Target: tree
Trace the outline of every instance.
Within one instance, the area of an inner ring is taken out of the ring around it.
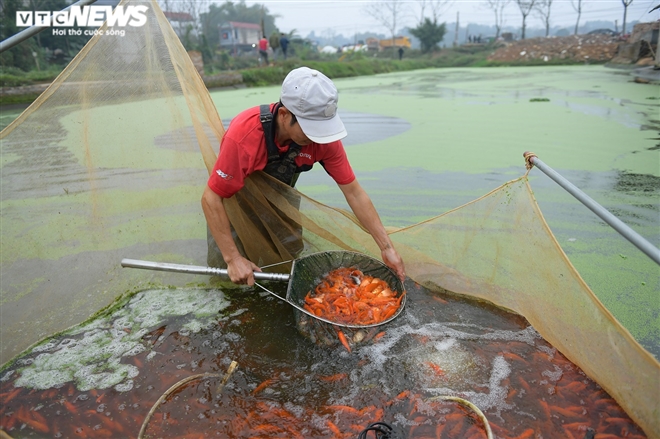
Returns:
[[[69,35],[65,36],[53,35],[49,27],[45,30],[7,50],[0,55],[0,64],[3,68],[14,67],[27,71],[36,67],[41,68],[47,63],[67,63],[87,42],[92,36],[80,35]],[[55,11],[62,10],[70,5],[64,0],[31,0],[27,2],[20,0],[0,0],[0,38],[4,40],[22,31],[26,28],[16,26],[16,11]]]
[[[501,31],[505,21],[503,12],[506,7],[510,2],[510,0],[487,0],[486,6],[494,12],[495,18],[495,26],[496,30],[495,41],[499,38]]]
[[[627,13],[627,9],[630,4],[632,4],[633,0],[622,0],[622,3],[624,7],[623,23],[622,30],[622,34],[625,35],[626,33],[626,25]]]
[[[515,1],[519,8],[522,16],[522,20],[521,39],[525,39],[526,21],[527,17],[533,9],[535,4],[537,0],[515,0]]]
[[[578,34],[579,23],[581,15],[582,9],[582,4],[583,0],[571,0],[571,3],[574,9],[577,13],[577,18],[574,32],[574,36]]]
[[[429,12],[430,18],[432,22],[438,22],[441,16],[452,4],[454,0],[416,0],[420,7],[420,13],[417,21],[419,25],[423,24],[426,17],[427,10]]]
[[[421,49],[424,54],[435,50],[444,37],[446,30],[446,24],[444,23],[438,25],[436,20],[431,21],[429,18],[424,18],[424,22],[415,28],[409,30],[411,34],[419,39],[421,44]]]
[[[554,0],[539,0],[535,6],[535,10],[541,18],[544,24],[545,28],[545,37],[548,38],[550,31],[550,23],[551,7]]]
[[[388,0],[366,4],[365,12],[377,21],[390,32],[392,39],[392,48],[394,48],[395,44],[396,33],[397,27],[404,11],[404,0]]]

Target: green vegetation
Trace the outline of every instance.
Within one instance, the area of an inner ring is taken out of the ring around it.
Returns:
[[[49,31],[43,31],[0,54],[0,73],[2,73],[2,86],[15,86],[6,75],[22,77],[25,73],[34,71],[43,73],[42,79],[36,78],[29,78],[34,81],[54,79],[53,69],[60,71],[66,66],[87,42],[92,36],[80,35],[67,35],[66,38],[56,35]],[[16,15],[18,11],[26,10],[47,11],[61,10],[67,7],[71,3],[66,0],[31,0],[27,2],[20,0],[4,0],[2,6],[2,14],[0,14],[0,39],[4,40],[18,33],[24,29],[16,25]],[[77,31],[80,27],[71,27]]]
[[[52,65],[46,70],[31,70],[26,72],[16,67],[3,67],[0,73],[0,85],[3,87],[12,87],[42,83],[50,83],[63,70],[63,66]]]
[[[437,49],[437,45],[442,41],[446,32],[446,24],[444,23],[438,24],[436,20],[431,21],[429,18],[425,18],[423,23],[415,28],[410,30],[411,34],[418,38],[421,43],[421,49],[423,53],[428,53]]]
[[[406,50],[403,60],[398,60],[398,55],[390,50],[376,53],[366,52],[353,52],[337,54],[323,54],[302,40],[293,40],[290,47],[293,56],[286,60],[277,60],[269,66],[259,67],[257,56],[244,55],[235,57],[225,52],[218,52],[211,62],[205,65],[205,74],[208,79],[207,87],[212,88],[224,85],[210,77],[224,73],[240,74],[244,85],[250,87],[273,85],[279,85],[290,70],[304,65],[321,71],[332,79],[433,68],[466,67],[481,67],[571,65],[577,63],[569,60],[551,60],[546,63],[542,60],[520,61],[506,63],[489,61],[488,56],[496,49],[496,45],[474,46],[464,46],[423,53],[419,50]],[[52,64],[47,69],[24,71],[15,67],[5,67],[0,74],[0,87],[12,87],[48,82],[56,78],[62,69],[62,65]],[[5,96],[0,99],[3,105],[32,102],[36,97],[35,93],[19,95]]]

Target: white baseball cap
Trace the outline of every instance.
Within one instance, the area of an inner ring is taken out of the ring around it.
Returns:
[[[280,100],[285,107],[295,115],[304,134],[312,141],[319,144],[327,144],[344,138],[347,133],[343,123],[337,114],[338,92],[332,81],[321,72],[307,67],[301,67],[291,71],[283,81]]]

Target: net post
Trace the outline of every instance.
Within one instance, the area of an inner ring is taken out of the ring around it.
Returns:
[[[577,199],[588,208],[655,262],[660,266],[660,250],[607,210],[558,173],[544,163],[533,153],[526,151],[523,155],[529,168],[535,166]]]

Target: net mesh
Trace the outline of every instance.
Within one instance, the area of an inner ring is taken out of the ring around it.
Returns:
[[[180,286],[191,281],[208,282],[207,278],[120,269],[120,260],[126,256],[157,261],[205,265],[206,255],[206,227],[199,200],[224,130],[210,96],[183,47],[155,2],[131,2],[149,7],[144,27],[125,27],[126,36],[95,36],[42,96],[0,134],[2,145],[1,191],[2,363],[42,338],[83,321],[124,293],[151,284]],[[392,231],[391,237],[406,262],[407,275],[429,289],[442,289],[488,301],[523,315],[551,343],[607,390],[650,437],[660,437],[660,400],[657,395],[660,365],[613,317],[588,288],[556,242],[535,201],[525,175],[460,208],[412,226]],[[263,174],[255,173],[247,181],[244,189],[225,203],[229,216],[249,258],[261,266],[288,260],[314,252],[336,250],[353,251],[380,258],[378,248],[350,213],[317,202]],[[293,234],[301,237],[303,246],[286,239]]]
[[[301,333],[317,344],[329,346],[335,345],[340,342],[336,335],[340,331],[355,344],[365,343],[370,341],[383,326],[397,317],[403,310],[405,306],[405,289],[403,284],[393,271],[380,261],[357,252],[337,251],[323,251],[302,257],[294,261],[290,280],[287,287],[286,300],[301,308],[305,308],[305,297],[315,289],[326,275],[332,271],[341,268],[348,268],[359,270],[363,275],[370,276],[385,281],[389,287],[401,300],[398,310],[391,316],[376,324],[347,324],[333,325],[294,309],[294,313],[298,328]]]

